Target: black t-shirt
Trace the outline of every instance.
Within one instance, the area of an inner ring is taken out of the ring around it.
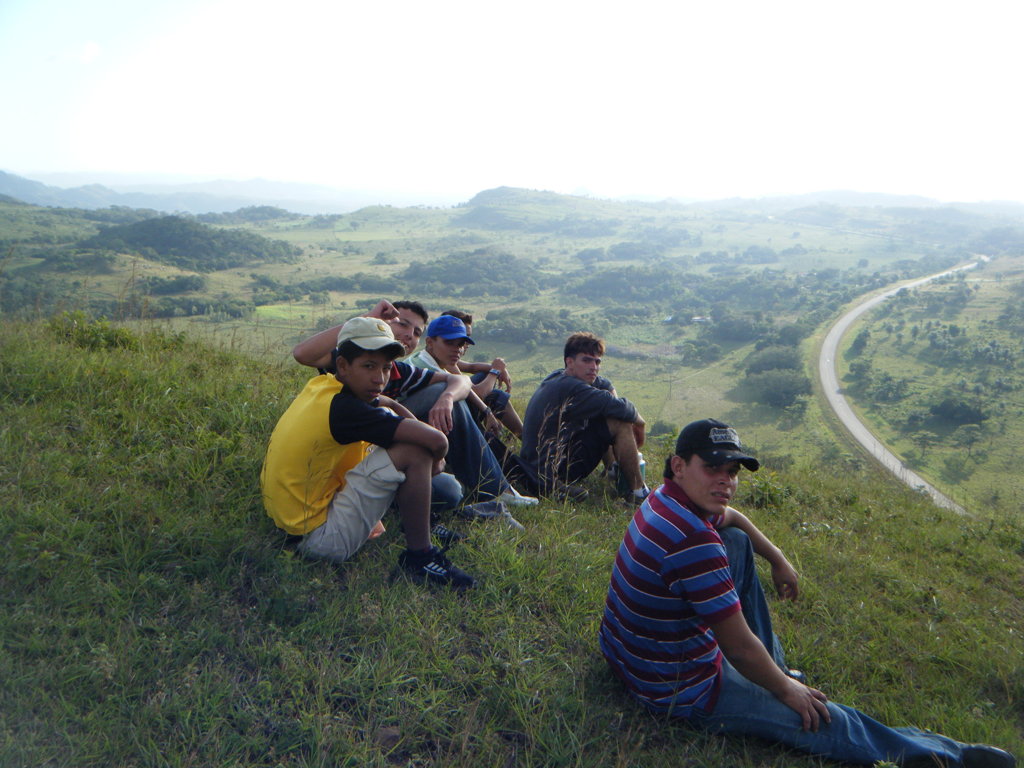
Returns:
[[[390,447],[394,441],[394,435],[402,418],[390,410],[373,404],[366,403],[344,389],[331,399],[329,415],[330,432],[333,438],[341,445],[363,441],[386,448]]]

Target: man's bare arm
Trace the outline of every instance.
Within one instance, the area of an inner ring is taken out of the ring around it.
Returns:
[[[381,395],[378,399],[378,404],[379,406],[388,408],[403,418],[410,419],[414,419],[416,418],[414,414],[402,404],[386,396]]]
[[[750,540],[755,553],[764,558],[771,566],[773,582],[780,598],[796,600],[799,593],[799,575],[780,549],[745,515],[732,507],[727,507],[723,520],[723,526],[733,526],[745,532]]]
[[[428,414],[428,423],[445,434],[449,433],[453,426],[452,410],[455,402],[466,399],[472,390],[469,379],[461,374],[453,374],[442,371],[435,371],[429,383],[433,384],[442,381],[446,382],[446,388],[439,396]]]
[[[737,612],[728,618],[710,626],[721,649],[728,660],[745,678],[769,691],[784,704],[794,710],[801,718],[804,730],[817,731],[821,720],[829,724],[831,717],[826,705],[827,697],[821,691],[807,686],[785,675],[774,662],[762,643],[750,630],[741,612]]]
[[[429,425],[414,418],[404,418],[399,424],[394,434],[394,441],[408,443],[422,447],[430,453],[436,462],[444,458],[448,449],[448,441],[444,434]]]
[[[316,334],[300,342],[293,348],[292,353],[295,360],[301,364],[320,369],[328,368],[332,359],[332,352],[337,344],[337,337],[342,325],[339,324]],[[398,316],[398,312],[390,302],[382,300],[364,316],[377,318],[386,321]]]
[[[332,359],[332,352],[337,344],[337,337],[342,325],[337,325],[314,335],[300,342],[293,347],[292,353],[295,360],[301,364],[316,368],[323,369],[330,366]]]

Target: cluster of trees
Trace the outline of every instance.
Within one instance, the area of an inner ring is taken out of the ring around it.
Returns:
[[[755,401],[779,408],[787,408],[806,404],[806,400],[811,392],[811,382],[803,371],[803,362],[797,347],[772,344],[755,349],[747,358],[744,365],[745,377],[742,383],[744,387]]]
[[[116,264],[116,256],[110,252],[65,248],[66,249],[50,250],[39,254],[42,258],[47,269],[57,272],[84,272],[94,274],[112,274]]]
[[[207,224],[216,225],[232,226],[296,220],[304,218],[304,216],[275,206],[264,205],[244,207],[232,212],[198,214],[195,218],[199,221]]]
[[[999,320],[1000,326],[1013,333],[1017,334],[1018,338],[1024,336],[1024,296],[1019,296],[1008,301],[1004,308],[999,315]],[[1020,285],[1024,290],[1024,282]]]
[[[278,262],[294,262],[301,253],[300,249],[288,243],[269,239],[248,231],[218,229],[181,216],[165,216],[105,228],[95,235],[79,242],[79,248],[122,253],[136,253],[148,259],[191,271],[206,272],[237,267],[255,263]]]
[[[578,331],[579,320],[571,318],[568,310],[561,310],[557,312],[545,311],[524,311],[517,309],[488,311],[484,322],[477,322],[473,330],[474,334],[501,341],[525,344],[531,352],[538,344],[562,344],[571,333]],[[602,327],[594,327],[593,332],[600,333],[604,331]]]
[[[293,284],[303,292],[311,294],[331,291],[377,293],[381,295],[395,295],[406,292],[404,282],[395,278],[382,276],[374,273],[358,272],[348,276],[332,275],[303,280]]]
[[[140,290],[151,295],[161,296],[206,290],[208,280],[202,275],[180,275],[166,278],[156,276],[149,277],[140,281]]]
[[[700,245],[700,235],[691,235],[686,229],[667,228],[656,228],[643,232],[643,239],[638,241],[623,241],[604,248],[593,247],[581,250],[574,255],[583,265],[590,266],[600,262],[628,260],[637,261],[647,261],[663,257],[668,248],[675,247],[688,242],[695,245]]]
[[[799,275],[766,268],[756,275],[718,275],[688,270],[685,264],[673,259],[645,265],[578,271],[567,279],[561,291],[567,298],[582,297],[596,302],[633,303],[642,302],[652,311],[659,311],[674,318],[675,322],[684,323],[694,316],[710,316],[714,307],[719,310],[719,317],[724,321],[741,312],[782,313],[805,313],[820,309],[830,310],[874,285],[879,278],[865,276],[861,273],[818,272]]]
[[[17,273],[7,274],[0,270],[0,313],[12,312],[23,309],[35,311],[56,307],[61,300],[66,298],[67,294],[64,286],[48,280],[42,280],[24,277]]]
[[[693,247],[699,247],[702,243],[702,236],[698,233],[692,232],[684,227],[676,225],[667,225],[663,226],[648,226],[639,228],[632,234],[638,237],[644,243],[664,249],[687,245]]]
[[[956,325],[950,325],[931,331],[927,334],[928,346],[925,356],[945,365],[961,366],[968,365],[991,365],[1009,368],[1014,366],[1020,358],[1020,350],[1012,348],[996,339],[972,339]]]
[[[93,300],[89,305],[89,312],[96,316],[124,318],[163,318],[205,316],[215,320],[248,318],[254,310],[254,303],[236,298],[214,298],[171,296],[155,298],[145,296],[135,293],[119,299]]]
[[[474,207],[451,222],[458,227],[489,230],[515,230],[533,233],[547,233],[576,238],[606,237],[615,235],[622,224],[621,219],[584,217],[570,213],[560,217],[532,217],[522,212],[500,207],[482,205]]]
[[[880,327],[888,336],[895,335],[896,341],[901,344],[906,340],[905,330],[909,330],[910,341],[924,342],[916,353],[920,360],[944,366],[996,366],[1005,370],[1012,369],[1024,358],[1024,346],[1000,339],[994,334],[985,334],[983,339],[972,333],[967,325],[931,319],[908,326],[907,318],[920,315],[933,316],[939,314],[953,317],[961,312],[978,291],[961,279],[944,288],[933,291],[901,291],[896,296],[896,300],[885,304],[880,310],[880,315],[887,320]],[[1024,329],[1024,312],[1017,297],[1009,299],[999,317],[999,326],[991,329],[1004,332]],[[854,355],[862,353],[871,338],[871,331],[863,328],[856,336],[849,352]]]
[[[464,297],[501,296],[511,301],[524,300],[538,295],[541,287],[536,266],[530,261],[504,252],[487,249],[478,249],[471,252],[454,253],[438,259],[424,262],[414,262],[398,276],[403,282],[398,292],[429,296]]]
[[[708,251],[703,251],[695,258],[695,262],[699,264],[761,265],[771,264],[780,261],[781,256],[803,255],[807,250],[801,245],[797,245],[778,253],[773,249],[767,246],[757,245],[750,245],[743,252],[734,254],[723,251],[712,252]]]
[[[970,244],[971,252],[995,255],[1010,253],[1017,254],[1024,252],[1024,229],[1017,227],[998,227],[986,231],[981,234]]]
[[[264,281],[266,288],[274,290],[283,297],[287,288],[293,288],[300,294],[314,295],[329,291],[359,292],[390,296],[413,295],[423,297],[472,298],[487,296],[501,296],[510,301],[520,301],[539,295],[541,287],[536,265],[532,262],[504,252],[487,249],[478,249],[471,252],[457,252],[431,261],[415,261],[394,277],[364,272],[347,275],[330,275],[300,281],[290,286]]]

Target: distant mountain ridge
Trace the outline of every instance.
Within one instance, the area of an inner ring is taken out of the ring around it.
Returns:
[[[151,209],[168,213],[181,212],[195,214],[228,212],[255,205],[269,205],[304,214],[332,214],[345,213],[381,202],[379,196],[372,193],[340,190],[321,186],[274,182],[262,179],[243,181],[224,180],[200,183],[119,185],[119,190],[100,184],[89,184],[65,188],[54,186],[6,172],[0,170],[0,195],[7,195],[23,202],[44,206],[95,209],[116,206]]]
[[[367,191],[345,190],[319,185],[279,182],[256,178],[244,181],[171,182],[127,183],[131,177],[120,176],[114,187],[96,183],[67,187],[50,185],[0,170],[0,195],[40,206],[97,209],[114,206],[147,209],[163,212],[199,214],[224,213],[255,206],[271,206],[306,215],[348,213],[371,206],[382,205],[409,207],[420,205],[453,205],[454,201],[414,201],[407,195]],[[626,202],[630,201],[683,207],[692,206],[712,210],[744,209],[770,215],[815,206],[836,206],[854,208],[910,208],[925,209],[954,208],[980,215],[1024,218],[1024,204],[1010,201],[989,201],[973,203],[944,202],[921,196],[834,190],[786,196],[705,200],[666,198],[657,202],[635,196],[605,199],[547,191],[503,186],[479,192],[467,202],[458,203],[458,207],[479,208],[502,208],[510,206],[569,207],[577,212],[602,208],[602,203]],[[53,174],[54,178],[69,181],[86,178],[85,174]]]

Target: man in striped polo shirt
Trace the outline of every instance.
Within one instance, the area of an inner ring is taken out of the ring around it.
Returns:
[[[830,702],[822,692],[802,684],[800,674],[786,668],[753,562],[755,551],[771,564],[773,581],[781,598],[797,598],[797,575],[785,556],[750,520],[728,505],[736,490],[741,466],[756,472],[760,462],[743,449],[736,431],[719,421],[707,419],[685,426],[676,442],[675,453],[666,460],[665,483],[649,496],[635,513],[616,556],[599,637],[601,650],[613,671],[633,696],[653,711],[682,719],[703,730],[752,735],[839,761],[869,765],[888,760],[906,766],[962,766],[966,768],[1011,768],[1017,763],[1011,754],[991,746],[965,744],[941,735],[912,728],[890,728],[849,707]]]

